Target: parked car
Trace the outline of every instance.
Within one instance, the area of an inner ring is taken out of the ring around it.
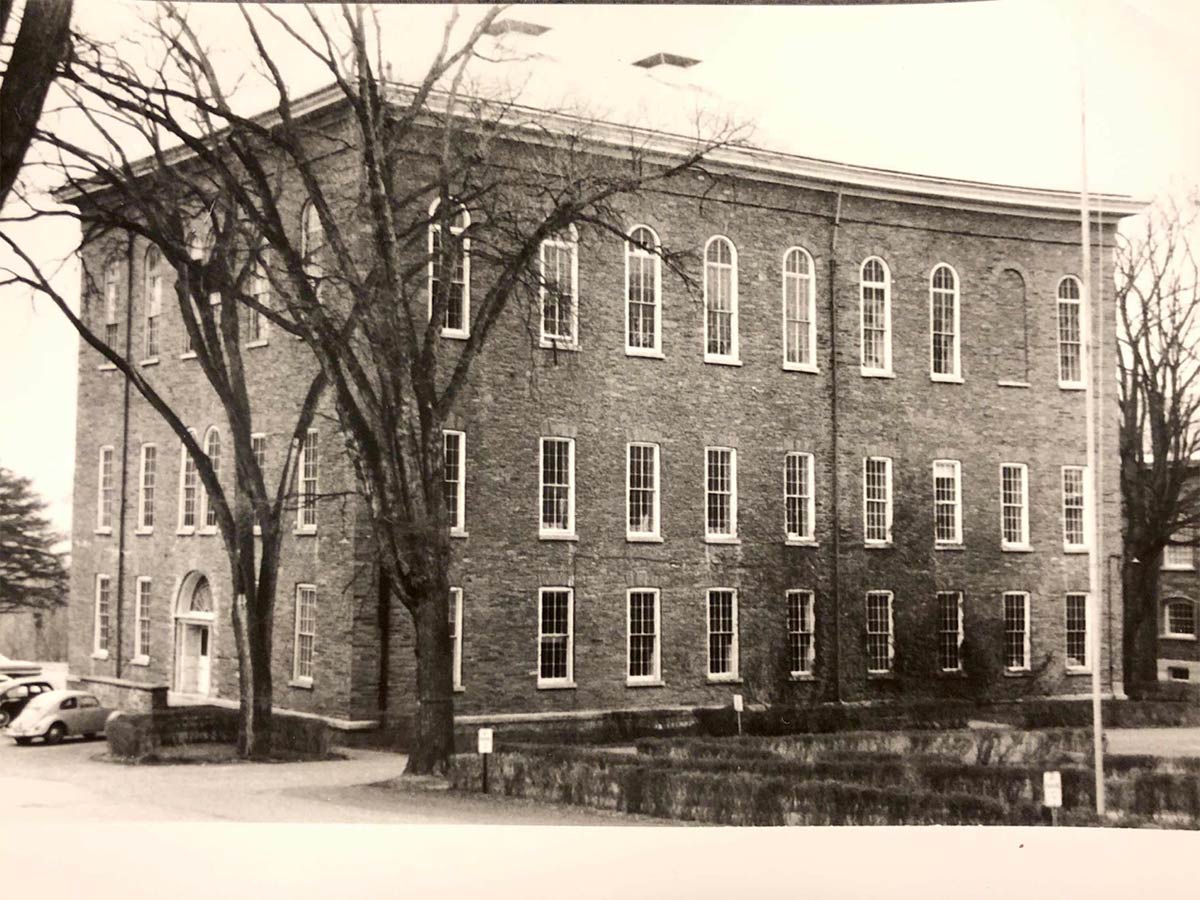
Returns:
[[[5,733],[21,745],[29,744],[34,738],[41,737],[46,744],[57,744],[70,735],[95,736],[104,732],[107,719],[114,710],[102,706],[93,694],[75,690],[53,690],[41,693],[31,699],[19,715],[9,725]]]
[[[0,681],[0,728],[6,726],[19,715],[19,714],[32,699],[40,694],[54,690],[53,686],[48,682],[35,678],[23,678]]]
[[[42,675],[42,668],[38,663],[11,659],[0,653],[0,676],[7,676],[11,678],[34,677]]]

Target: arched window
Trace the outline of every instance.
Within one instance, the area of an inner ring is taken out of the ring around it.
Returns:
[[[110,348],[118,349],[119,331],[119,314],[118,310],[120,290],[120,260],[112,257],[107,263],[104,270],[103,299],[104,330],[105,342]]]
[[[884,261],[876,256],[865,260],[861,268],[860,285],[861,315],[861,370],[863,375],[892,375],[892,367],[890,297],[890,274]]]
[[[807,251],[799,247],[793,247],[785,252],[782,265],[783,337],[784,352],[783,365],[786,370],[816,371],[815,342],[815,302],[814,269],[811,257]]]
[[[194,462],[185,444],[181,443],[181,457],[179,507],[179,532],[189,534],[195,531],[199,503],[199,496],[198,473]]]
[[[626,355],[661,356],[661,256],[659,239],[655,232],[647,226],[639,225],[630,230],[625,245]]]
[[[959,279],[953,268],[945,264],[940,264],[931,273],[930,282],[931,379],[937,381],[961,381],[960,360],[960,332]]]
[[[327,238],[318,211],[312,200],[306,202],[301,214],[301,254],[306,275],[313,281],[318,301],[323,300]]]
[[[1168,599],[1164,604],[1163,613],[1163,637],[1173,637],[1196,638],[1196,614],[1195,603],[1190,599],[1178,597]]]
[[[573,348],[578,344],[577,262],[578,235],[575,227],[571,226],[568,232],[542,242],[539,253],[541,313],[541,344],[546,347]]]
[[[451,263],[448,284],[448,295],[444,302],[442,335],[448,337],[469,338],[470,312],[470,279],[469,238],[462,236],[470,224],[469,212],[459,204],[449,218],[450,247],[444,248],[442,238],[442,225],[439,213],[439,201],[435,200],[430,209],[430,223],[428,231],[428,246],[429,258],[428,281],[429,308],[431,316],[435,299],[443,288],[443,256],[448,250]]]
[[[162,305],[163,281],[161,252],[154,245],[146,251],[145,262],[145,326],[144,357],[146,361],[157,359],[159,352],[160,320]]]
[[[1059,387],[1082,388],[1084,384],[1082,354],[1082,342],[1081,319],[1082,311],[1081,298],[1082,294],[1079,280],[1073,276],[1067,276],[1060,280],[1057,291],[1057,297],[1059,349]]]
[[[205,435],[204,448],[205,454],[209,459],[216,477],[219,482],[221,466],[221,439],[219,430],[213,425]],[[207,491],[202,491],[202,503],[204,510],[204,528],[211,530],[215,530],[217,523],[216,509],[210,501]]]
[[[735,247],[726,237],[714,236],[706,243],[703,288],[705,307],[705,362],[738,363],[738,334],[737,255]]]

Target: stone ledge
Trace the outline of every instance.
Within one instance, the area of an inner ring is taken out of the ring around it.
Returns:
[[[86,690],[94,693],[103,705],[129,712],[145,712],[166,709],[168,688],[167,684],[148,683],[106,676],[90,675],[68,676],[67,682],[69,687]]]

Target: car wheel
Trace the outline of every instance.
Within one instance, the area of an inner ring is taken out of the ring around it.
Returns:
[[[31,742],[32,739],[29,737],[16,737],[14,739],[17,745],[22,746],[28,746]]]
[[[46,744],[51,745],[60,743],[66,734],[66,727],[60,722],[55,722],[49,729],[45,735],[44,740]]]

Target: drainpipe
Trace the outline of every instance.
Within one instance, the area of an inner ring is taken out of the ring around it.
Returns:
[[[121,463],[118,521],[118,540],[116,608],[115,674],[119,679],[122,675],[123,605],[125,573],[127,494],[129,417],[131,382],[126,376],[123,380]],[[132,365],[132,329],[134,237],[130,235],[127,241],[126,261],[127,265],[127,297],[125,323],[124,359]]]
[[[832,543],[832,561],[831,586],[833,598],[834,624],[834,667],[833,672],[834,702],[842,702],[840,621],[841,617],[840,570],[840,519],[838,397],[838,362],[837,343],[838,329],[836,299],[837,260],[836,253],[842,206],[842,188],[838,187],[829,245],[828,305],[830,344],[830,428]]]

